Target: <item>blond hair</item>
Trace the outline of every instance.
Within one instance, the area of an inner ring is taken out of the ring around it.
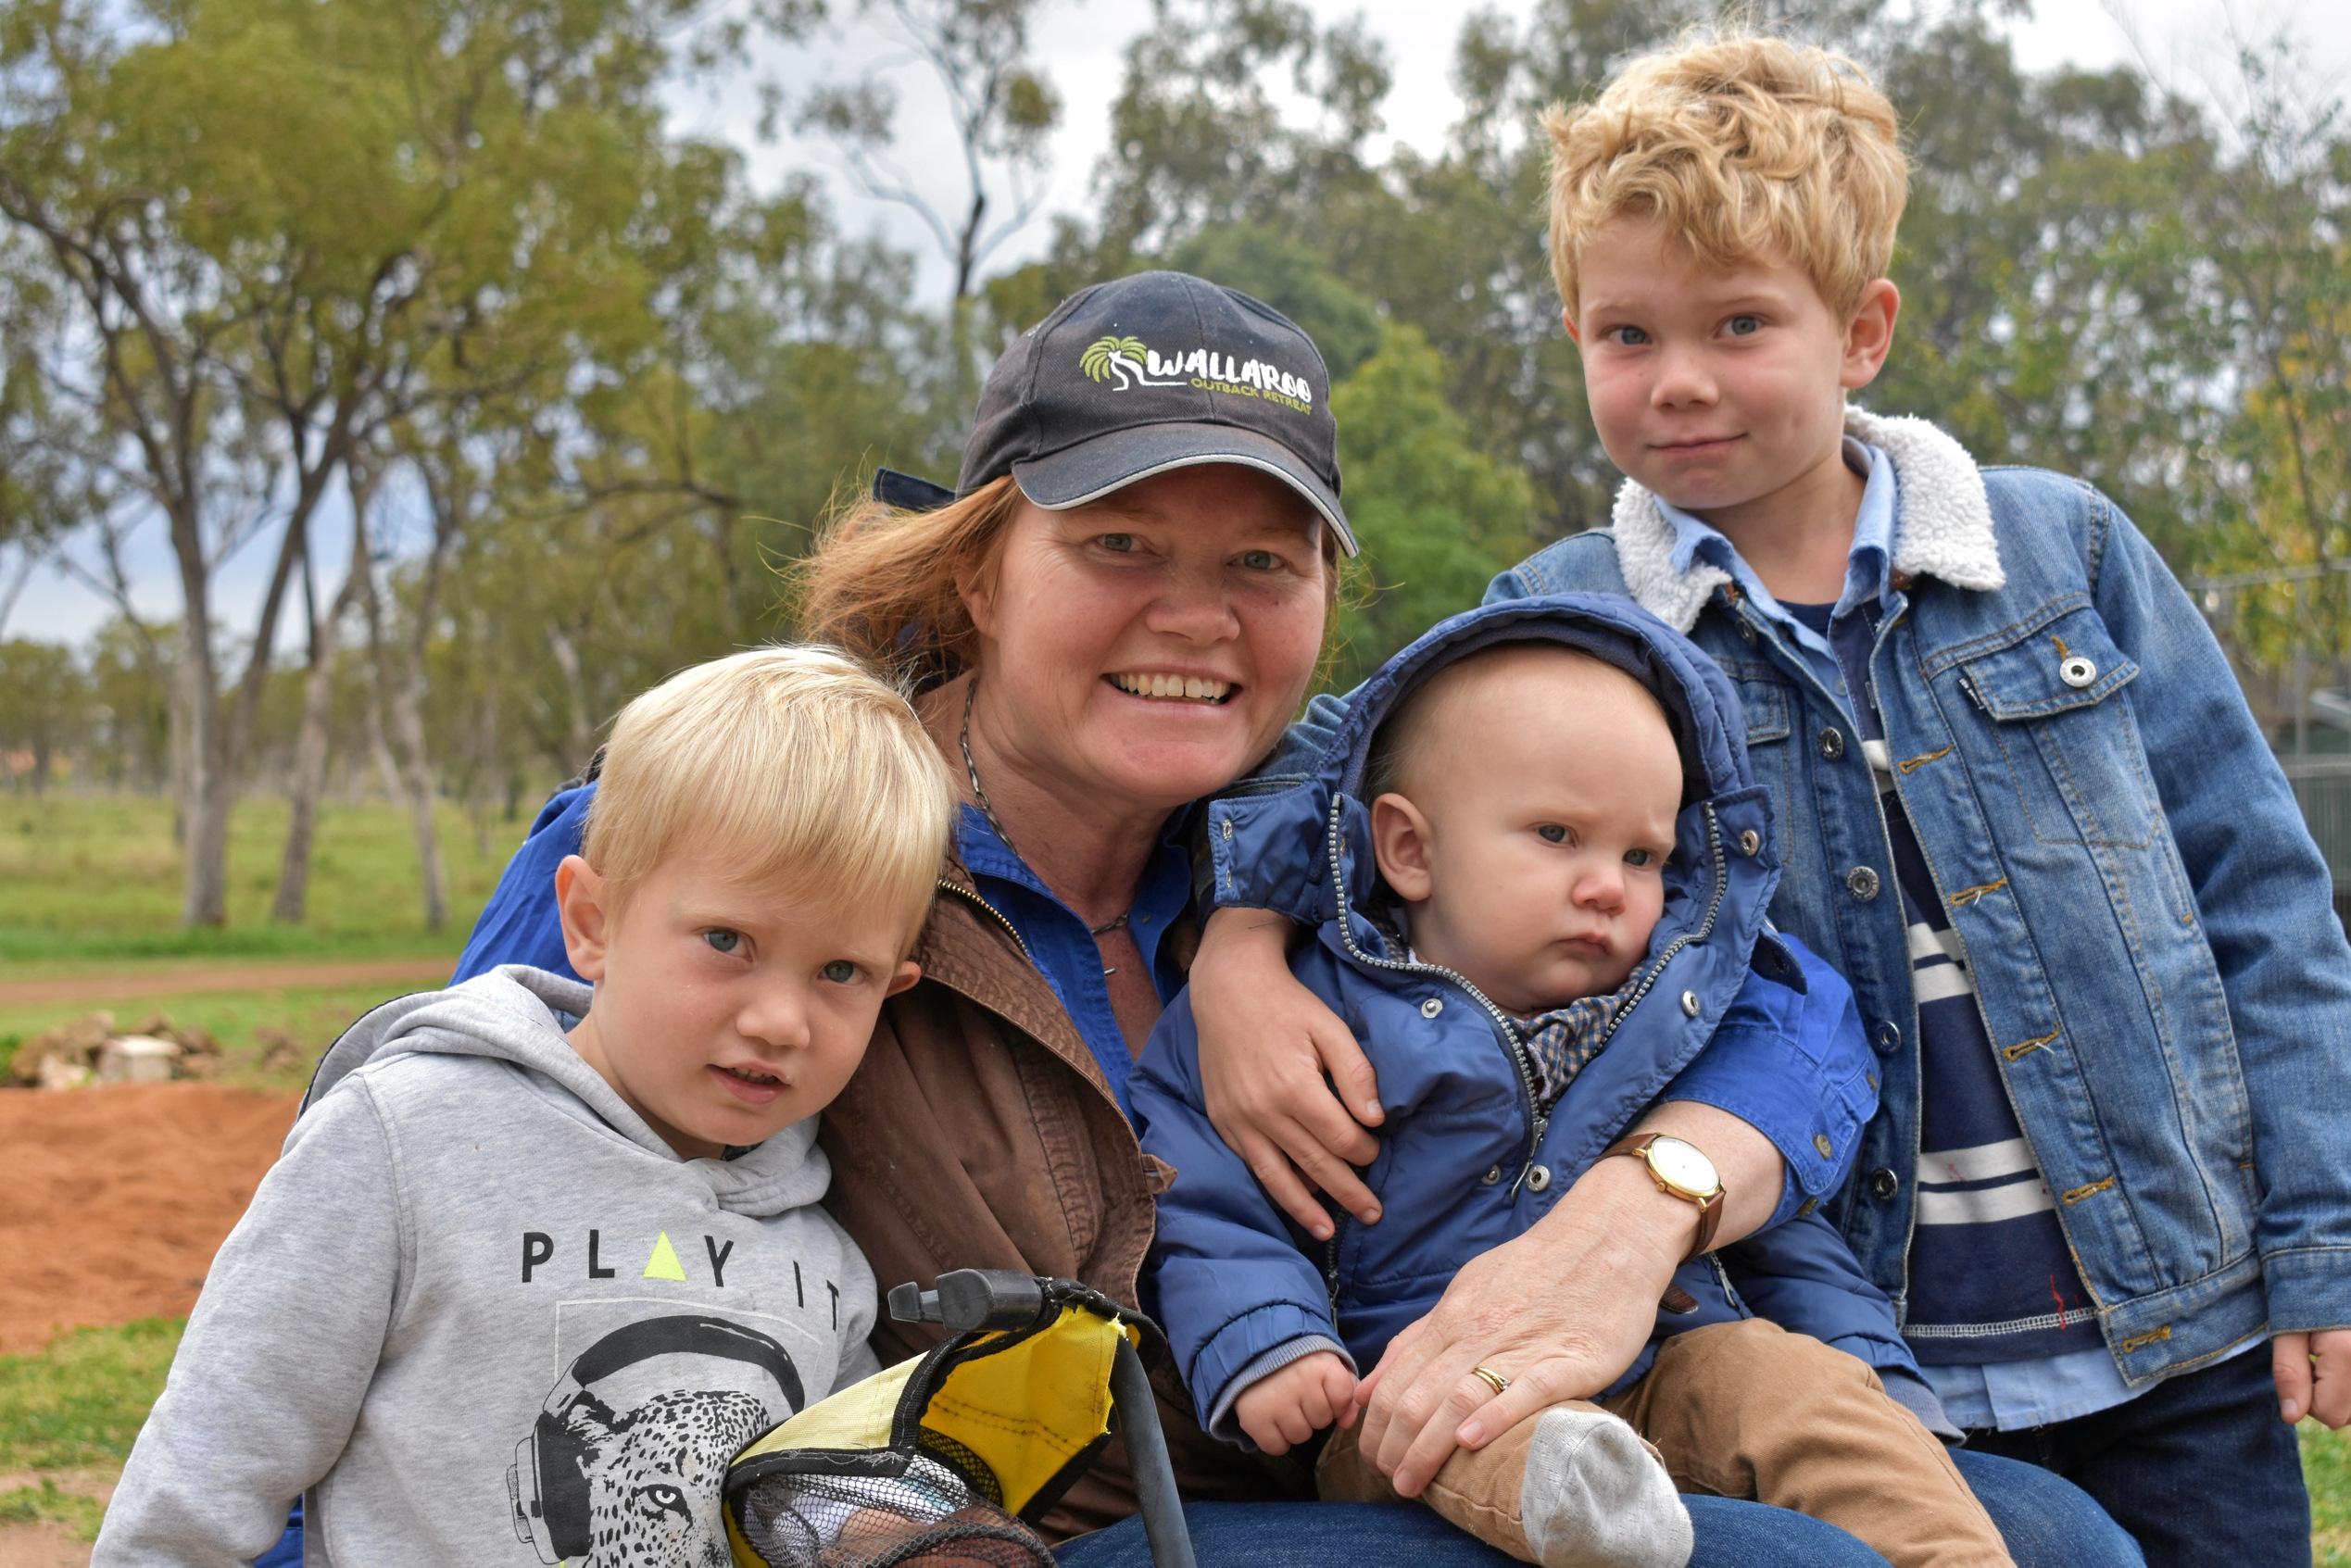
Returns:
[[[831,647],[774,645],[683,670],[627,704],[616,720],[585,825],[583,854],[611,891],[616,909],[665,859],[688,848],[724,855],[735,880],[751,886],[787,885],[797,897],[904,909],[904,950],[911,949],[929,905],[946,847],[956,798],[938,752],[904,697],[866,667]]]
[[[1571,319],[1578,313],[1578,271],[1582,252],[1603,224],[1627,215],[1653,220],[1704,263],[1720,267],[1776,253],[1804,270],[1840,317],[1853,311],[1868,282],[1886,274],[1907,192],[1908,169],[1893,108],[1857,65],[1840,55],[1767,36],[1734,35],[1689,43],[1631,62],[1590,102],[1569,110],[1554,105],[1540,117],[1552,144],[1549,199],[1550,251],[1553,277]]]
[[[839,646],[906,680],[949,675],[971,663],[978,636],[959,588],[959,579],[990,572],[1021,494],[1011,476],[1000,477],[934,510],[906,511],[867,497],[840,511],[824,528],[812,552],[794,570],[800,627],[805,635]]]

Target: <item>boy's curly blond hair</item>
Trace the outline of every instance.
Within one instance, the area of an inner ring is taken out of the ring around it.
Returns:
[[[1551,267],[1565,307],[1576,317],[1581,253],[1603,225],[1621,216],[1654,219],[1705,263],[1723,267],[1766,255],[1783,256],[1809,275],[1828,305],[1842,317],[1854,309],[1867,282],[1886,273],[1906,194],[1909,172],[1893,108],[1857,65],[1843,56],[1768,36],[1740,34],[1692,42],[1631,62],[1590,104],[1546,109],[1540,120],[1552,142],[1549,207]]]

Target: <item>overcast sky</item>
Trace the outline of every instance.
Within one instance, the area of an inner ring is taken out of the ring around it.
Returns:
[[[2260,38],[2284,26],[2301,37],[2313,81],[2351,78],[2351,6],[2325,0],[2040,0],[2029,19],[2011,25],[2020,62],[2031,69],[2069,62],[2094,68],[2143,61],[2166,82],[2194,87],[2201,61],[2226,58],[2230,35]],[[790,94],[817,82],[887,69],[898,52],[872,32],[853,31],[804,46],[755,50],[746,73],[727,84],[694,84],[673,93],[673,123],[684,134],[731,140],[744,146],[756,180],[769,186],[794,171],[813,171],[826,182],[838,220],[852,232],[878,232],[924,258],[922,287],[943,299],[950,276],[928,232],[914,215],[864,196],[828,147],[788,138],[763,144],[755,136],[757,77],[773,77]],[[1064,114],[1052,147],[1046,211],[1082,211],[1094,168],[1106,144],[1109,107],[1119,87],[1122,47],[1149,19],[1147,0],[1047,0],[1036,57],[1062,94]],[[1308,0],[1327,22],[1359,12],[1387,46],[1394,79],[1382,132],[1389,141],[1434,153],[1461,108],[1449,79],[1460,20],[1468,8],[1414,0]],[[897,161],[924,195],[951,209],[966,199],[952,134],[920,69],[900,63]],[[79,642],[107,618],[110,608],[79,583],[44,571],[17,607],[5,635]],[[148,527],[134,562],[141,609],[161,620],[178,616],[177,585],[159,525]],[[263,548],[251,548],[221,572],[216,602],[228,625],[246,624],[270,565]],[[1031,259],[1046,245],[1050,226],[1042,216],[988,259],[991,272]],[[337,580],[346,529],[329,523],[319,563],[323,580]],[[1533,0],[1486,0],[1514,17],[1531,12]],[[301,637],[299,616],[288,615],[286,646]],[[854,12],[856,0],[836,0],[836,9]]]

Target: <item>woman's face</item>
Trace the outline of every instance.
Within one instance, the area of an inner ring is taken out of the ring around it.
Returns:
[[[960,585],[979,633],[980,699],[991,745],[1041,786],[1072,800],[1170,809],[1223,789],[1265,755],[1300,704],[1321,647],[1328,596],[1320,521],[1283,483],[1251,468],[1215,464],[1174,470],[1135,483],[1091,504],[1054,512],[1018,500],[991,571]]]

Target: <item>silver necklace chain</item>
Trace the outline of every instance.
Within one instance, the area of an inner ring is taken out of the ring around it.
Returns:
[[[979,776],[970,742],[969,734],[976,686],[975,676],[967,687],[967,697],[959,735],[959,745],[965,766],[967,778],[978,807],[996,835],[1014,857],[1027,863],[995,813]],[[1089,934],[1099,937],[1127,926],[1131,909],[1100,925],[1088,926]],[[1105,969],[1105,975],[1114,972],[1113,969]]]

